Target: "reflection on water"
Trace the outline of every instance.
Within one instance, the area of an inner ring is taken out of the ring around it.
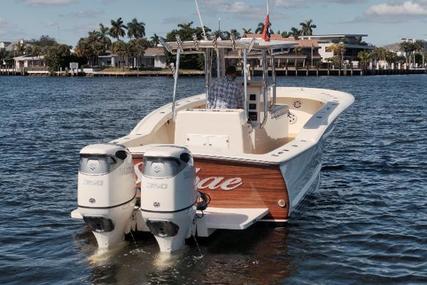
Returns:
[[[193,240],[180,253],[169,258],[159,254],[155,238],[148,236],[129,237],[124,247],[102,253],[97,251],[96,241],[82,222],[70,220],[70,213],[76,206],[76,179],[80,148],[89,144],[108,141],[127,134],[145,114],[169,101],[173,83],[172,78],[56,78],[0,77],[0,141],[1,151],[0,176],[0,284],[278,284],[427,284],[427,201],[426,196],[427,170],[427,75],[412,76],[280,78],[280,85],[322,87],[346,91],[355,94],[356,102],[338,121],[335,129],[325,143],[320,188],[306,199],[302,208],[294,212],[289,223],[283,227],[271,227],[261,224],[246,231],[218,231],[208,239],[199,239],[201,254]],[[179,97],[196,94],[204,90],[201,78],[185,78],[180,81]]]
[[[273,284],[278,282],[291,274],[292,268],[291,258],[287,253],[286,243],[288,231],[288,227],[272,227],[266,224],[259,224],[245,231],[218,231],[208,238],[198,240],[200,251],[195,242],[189,239],[185,248],[173,254],[160,253],[154,238],[148,234],[139,234],[135,242],[128,236],[129,245],[117,249],[101,251],[96,248],[96,243],[88,231],[80,234],[76,241],[80,251],[84,253],[91,268],[91,276],[90,280],[92,283],[129,284],[160,283],[165,284],[217,284],[258,283],[262,280],[266,284]],[[274,267],[274,274],[270,271]]]

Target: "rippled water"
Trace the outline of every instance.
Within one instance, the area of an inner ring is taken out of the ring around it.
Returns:
[[[71,220],[68,213],[76,207],[76,175],[79,149],[88,144],[110,140],[128,133],[145,114],[169,101],[173,82],[168,78],[42,78],[0,77],[0,142],[1,148],[0,179],[0,284],[285,284],[427,284],[427,75],[406,76],[339,78],[335,77],[307,78],[280,78],[282,85],[319,87],[343,90],[355,94],[356,102],[340,119],[335,131],[326,143],[320,190],[307,198],[302,209],[294,213],[288,225],[274,228],[262,225],[243,232],[217,232],[212,238],[199,241],[203,258],[194,243],[180,254],[169,259],[159,254],[154,239],[131,241],[122,249],[104,254],[97,253],[95,240],[82,223]],[[201,78],[180,80],[181,97],[202,91]]]

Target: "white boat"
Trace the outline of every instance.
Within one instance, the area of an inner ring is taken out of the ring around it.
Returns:
[[[174,251],[182,247],[185,239],[193,235],[207,237],[218,229],[243,230],[257,222],[286,222],[308,193],[317,189],[319,185],[322,149],[325,139],[332,130],[338,116],[354,102],[353,96],[343,92],[322,89],[277,87],[275,73],[276,58],[294,46],[292,42],[269,41],[254,39],[233,39],[225,41],[207,40],[181,41],[178,37],[176,42],[163,42],[163,46],[176,56],[175,82],[172,102],[155,110],[141,120],[130,133],[107,144],[90,146],[83,149],[79,174],[78,207],[71,215],[75,218],[83,218],[92,229],[97,239],[99,247],[110,247],[116,245],[129,230],[151,231],[157,238],[161,251]],[[212,80],[212,70],[214,54],[217,77],[223,77],[227,59],[239,64],[243,75],[244,109],[207,109],[207,99]],[[175,100],[179,88],[178,79],[180,56],[188,54],[201,54],[205,57],[206,93],[190,96],[181,100]],[[255,58],[262,61],[262,78],[250,78],[251,63]]]

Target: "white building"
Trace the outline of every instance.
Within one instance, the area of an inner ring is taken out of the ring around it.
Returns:
[[[137,58],[129,57],[127,62],[129,66],[133,67],[137,67],[141,66],[145,68],[167,68],[166,56],[165,52],[163,48],[147,48],[144,53],[141,59]],[[101,67],[116,67],[125,65],[126,61],[122,59],[117,55],[113,53],[107,53],[109,54],[98,56],[98,65]]]
[[[363,38],[369,36],[365,34],[326,34],[324,35],[301,36],[300,39],[313,39],[318,41],[320,47],[319,52],[323,62],[327,62],[331,58],[335,56],[333,51],[329,48],[335,44],[342,44],[344,47],[344,54],[343,59],[350,62],[358,62],[358,53],[361,51],[369,51],[374,49],[374,46],[368,44],[363,41]]]
[[[44,59],[44,56],[33,56],[35,57],[29,56],[17,56],[19,57],[14,57],[15,65],[15,69],[19,70],[24,68],[29,69],[45,69],[47,65]]]
[[[146,49],[142,60],[142,64],[144,67],[155,68],[166,68],[167,66],[166,57],[164,49],[156,47],[157,48],[148,48]]]

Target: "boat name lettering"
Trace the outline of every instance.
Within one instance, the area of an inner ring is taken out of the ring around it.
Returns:
[[[204,189],[215,190],[219,189],[225,191],[229,191],[234,190],[239,187],[243,184],[242,178],[238,177],[236,177],[225,179],[225,177],[218,176],[206,177],[202,179],[198,176],[196,178],[195,185],[196,183],[198,189],[202,190]],[[201,168],[196,168],[196,174],[200,173]]]
[[[239,177],[226,178],[221,176],[215,176],[200,178],[198,175],[195,180],[195,184],[199,190],[217,190],[230,191],[234,190],[243,185],[243,178]],[[141,183],[142,171],[143,167],[142,162],[135,164],[134,169],[136,175],[138,179],[136,183]],[[200,168],[196,168],[196,175],[202,170]],[[151,188],[166,189],[164,188],[152,187],[148,186]]]
[[[84,180],[84,184],[92,186],[103,186],[103,181],[101,180]]]
[[[154,183],[147,183],[147,188],[156,189],[166,189],[168,188],[168,184],[164,183],[160,184]]]

